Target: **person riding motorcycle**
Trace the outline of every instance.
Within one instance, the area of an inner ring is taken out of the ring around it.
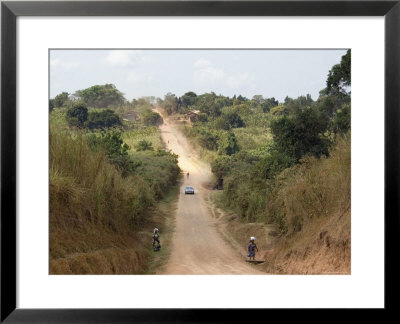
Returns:
[[[155,228],[153,231],[153,235],[152,237],[153,239],[152,244],[154,248],[156,242],[158,243],[158,247],[161,247],[160,242],[160,237],[158,228]]]

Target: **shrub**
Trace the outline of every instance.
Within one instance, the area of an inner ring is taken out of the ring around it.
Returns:
[[[104,85],[96,85],[89,88],[77,91],[75,95],[88,105],[88,106],[98,108],[107,108],[107,107],[120,105],[126,102],[126,101],[122,93],[112,84],[106,84]]]
[[[83,127],[85,122],[86,122],[88,115],[88,110],[86,106],[83,104],[79,103],[73,105],[69,108],[67,109],[66,116],[69,126],[74,127]]]
[[[197,136],[199,144],[203,147],[210,150],[215,151],[218,149],[218,145],[219,137],[218,133],[215,132],[211,130],[209,130],[205,128],[196,127],[194,130],[195,134],[195,136]]]
[[[208,120],[208,115],[205,113],[201,113],[197,114],[197,116],[196,121],[201,122],[207,122]]]
[[[290,234],[300,230],[310,219],[322,217],[336,213],[344,213],[350,209],[351,193],[351,163],[350,136],[346,135],[343,137],[338,137],[336,145],[330,151],[330,157],[318,159],[310,156],[301,160],[301,163],[285,170],[275,178],[267,195],[265,221],[273,223],[278,225],[282,233],[286,233]]]
[[[49,99],[49,112],[51,112],[54,108],[54,99]]]
[[[62,92],[62,93],[56,96],[53,101],[54,103],[54,107],[58,108],[62,107],[66,104],[68,103],[69,99],[68,100],[69,94],[66,92]]]
[[[328,149],[329,141],[325,134],[329,124],[329,120],[327,115],[313,108],[306,108],[290,116],[282,116],[276,119],[271,122],[271,128],[276,145],[276,149],[282,153],[298,161],[299,161],[301,157],[309,153],[317,157],[328,154]]]
[[[123,232],[129,227],[134,226],[144,220],[145,212],[154,202],[148,184],[139,177],[133,176],[123,178],[118,170],[109,163],[103,150],[91,150],[86,136],[79,132],[74,134],[51,127],[50,132],[50,222],[56,226],[60,226],[77,223],[79,226],[101,224],[110,230]]]
[[[219,141],[218,146],[218,153],[220,154],[231,155],[239,151],[239,147],[234,133],[232,132],[228,132],[224,138]]]
[[[91,133],[87,135],[87,139],[90,146],[92,150],[97,152],[101,151],[105,152],[108,159],[109,163],[113,164],[122,174],[125,177],[133,172],[136,165],[131,159],[128,154],[129,146],[123,142],[121,132],[114,130],[99,133]]]
[[[142,140],[138,142],[136,146],[136,150],[139,151],[154,150],[154,149],[151,142],[146,140]]]
[[[342,108],[343,109],[338,110],[335,115],[333,120],[333,124],[332,126],[334,133],[339,134],[345,134],[350,130],[351,124],[351,111],[350,104],[344,104]]]
[[[104,109],[106,110],[98,111],[91,111],[88,113],[88,117],[85,126],[90,129],[97,129],[114,127],[122,125],[121,118],[117,115],[116,115],[114,111],[110,109]]]
[[[294,164],[295,161],[289,156],[283,153],[276,151],[274,151],[269,155],[260,160],[255,166],[252,173],[254,178],[272,179],[280,172]]]
[[[149,110],[142,114],[142,116],[143,124],[147,126],[157,126],[162,124],[163,122],[163,118],[157,113]]]
[[[162,198],[171,186],[176,184],[180,174],[180,169],[177,164],[178,160],[178,156],[170,152],[167,152],[163,150],[152,151],[146,150],[148,151],[140,151],[132,153],[132,158],[138,162],[138,166],[135,170],[135,174],[141,176],[149,185],[156,199]]]
[[[220,117],[216,118],[215,123],[215,127],[218,129],[229,130],[233,128],[245,127],[243,120],[242,119],[237,112],[232,111],[228,111],[223,113]]]

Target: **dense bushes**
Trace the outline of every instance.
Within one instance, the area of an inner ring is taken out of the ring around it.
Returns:
[[[227,208],[232,210],[249,222],[258,221],[274,223],[284,232],[292,232],[300,229],[303,223],[304,215],[290,211],[289,200],[294,203],[297,198],[296,207],[303,208],[300,203],[302,192],[296,192],[295,185],[281,179],[290,179],[294,181],[307,182],[312,176],[318,185],[309,183],[312,188],[318,187],[321,192],[312,192],[316,195],[334,195],[334,191],[329,193],[323,182],[334,180],[309,174],[307,179],[301,178],[307,170],[316,170],[323,164],[335,163],[333,153],[337,157],[340,152],[344,154],[350,141],[351,116],[350,91],[351,82],[350,69],[350,50],[342,58],[341,63],[334,66],[328,75],[326,88],[321,91],[319,97],[315,102],[309,94],[295,98],[286,97],[283,102],[257,95],[250,100],[242,96],[230,98],[210,93],[197,96],[190,109],[200,111],[195,122],[184,128],[185,134],[203,148],[209,154],[202,154],[211,160],[211,169],[215,176],[217,187],[224,190],[221,196],[221,202]],[[344,159],[335,172],[345,172],[350,169],[349,159]],[[324,206],[328,201],[312,200],[315,205]],[[349,178],[344,177],[341,181],[348,181],[343,186],[349,185]],[[287,202],[279,199],[287,196]],[[284,186],[289,191],[283,192]]]
[[[109,163],[113,164],[121,173],[125,177],[133,173],[135,166],[135,162],[130,158],[128,154],[129,146],[123,142],[121,131],[112,130],[100,133],[87,133],[87,139],[88,143],[91,149],[96,152],[102,151],[106,154]]]
[[[86,136],[81,133],[72,134],[66,131],[60,130],[55,127],[50,127],[50,221],[60,225],[66,221],[65,215],[75,223],[80,224],[86,223],[101,224],[116,231],[123,231],[128,226],[144,221],[145,211],[155,202],[149,186],[141,177],[133,175],[129,177],[123,178],[118,170],[108,162],[107,152],[102,150],[94,151],[89,146]]]
[[[121,126],[122,124],[121,120],[120,120],[119,116],[116,115],[113,110],[107,109],[100,111],[89,111],[87,120],[85,123],[85,127],[92,129],[108,128],[112,127]]]
[[[242,119],[238,113],[234,111],[227,111],[222,114],[222,115],[215,119],[215,127],[216,129],[229,130],[233,128],[235,128],[244,127],[244,123]]]
[[[282,232],[290,234],[300,230],[308,222],[313,219],[336,213],[342,214],[350,209],[351,195],[351,153],[350,134],[343,137],[338,137],[336,145],[331,149],[329,158],[325,158],[317,159],[313,157],[306,157],[301,163],[286,170],[277,177],[271,185],[267,194],[267,200],[265,212],[265,221],[277,224]]]
[[[141,151],[152,150],[150,151],[154,150],[153,145],[152,147],[152,142],[146,140],[142,140],[138,142],[135,148],[136,148],[137,151]]]
[[[59,108],[64,106],[65,105],[69,102],[69,94],[66,92],[62,92],[62,93],[56,96],[53,100],[53,104],[55,108]]]
[[[235,134],[232,132],[228,132],[228,133],[224,135],[220,141],[218,143],[218,153],[230,156],[236,153],[240,150]]]
[[[189,137],[196,138],[196,139],[201,146],[207,149],[212,151],[216,151],[218,149],[218,145],[220,137],[219,132],[216,131],[203,126],[197,125],[199,126],[192,127],[188,127],[184,128],[184,133]]]
[[[148,238],[143,232],[149,230],[156,202],[165,196],[176,183],[180,174],[176,156],[168,152],[158,151],[162,144],[157,128],[152,126],[146,127],[140,123],[134,122],[133,128],[125,125],[117,128],[99,127],[101,121],[106,121],[101,125],[108,126],[107,121],[109,117],[118,116],[111,110],[88,110],[85,105],[75,104],[69,108],[55,109],[50,113],[50,270],[51,274],[118,273],[144,273],[148,264],[148,246],[143,243],[143,237]],[[152,151],[134,152],[135,143],[146,141],[147,149],[151,147],[158,150]],[[93,129],[87,128],[89,120],[97,126]],[[90,119],[92,111],[94,118]]]
[[[88,110],[86,106],[82,104],[75,104],[67,110],[66,114],[66,118],[68,123],[71,127],[83,127],[85,123],[87,120],[88,114]]]
[[[212,164],[212,172],[221,180],[223,179],[224,190],[221,197],[221,202],[226,208],[231,209],[246,220],[252,222],[257,221],[275,224],[282,233],[290,233],[300,229],[308,217],[319,217],[336,212],[342,212],[350,206],[350,134],[337,138],[337,143],[331,148],[329,156],[318,159],[309,155],[302,159],[301,163],[293,165],[292,161],[287,159],[287,156],[277,152],[272,155],[268,155],[257,162],[237,156],[228,157],[222,156],[217,158]]]
[[[158,113],[147,110],[149,111],[145,111],[142,115],[143,124],[146,126],[157,126],[162,124],[163,123],[163,119],[162,118]]]
[[[113,110],[107,109],[99,111],[93,110],[89,111],[85,104],[77,102],[67,109],[66,116],[67,121],[70,127],[75,127],[92,129],[101,129],[113,127],[117,127],[122,125],[121,119]]]
[[[153,194],[156,199],[163,197],[170,187],[176,184],[180,174],[180,170],[177,164],[178,162],[178,156],[170,152],[163,151],[163,150],[152,151],[146,150],[148,151],[139,151],[131,154],[132,158],[138,163],[134,174],[140,175],[149,185]]]
[[[329,123],[329,119],[327,115],[314,108],[309,107],[298,111],[292,115],[288,116],[283,116],[279,118],[275,119],[271,122],[271,129],[274,136],[274,141],[276,149],[280,152],[297,161],[303,156],[309,153],[317,157],[328,154],[329,137],[325,136]]]
[[[97,85],[84,89],[76,91],[75,97],[83,101],[87,106],[97,108],[106,108],[112,106],[118,106],[124,104],[126,100],[121,92],[112,84],[106,84],[104,85]]]

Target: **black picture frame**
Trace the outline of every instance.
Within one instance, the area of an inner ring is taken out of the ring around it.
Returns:
[[[399,169],[400,145],[399,141],[400,113],[400,0],[390,1],[273,1],[262,1],[101,1],[87,2],[83,1],[59,2],[60,1],[22,2],[5,1],[1,3],[1,316],[0,321],[7,323],[86,323],[90,322],[113,323],[145,323],[188,322],[192,323],[209,322],[247,322],[239,320],[243,315],[248,318],[265,317],[265,310],[223,309],[205,310],[169,309],[16,309],[16,192],[17,188],[16,179],[16,49],[16,20],[18,16],[385,16],[385,187],[385,311],[395,310],[397,305],[395,296],[399,287],[399,276],[394,261],[398,255],[400,220]]]

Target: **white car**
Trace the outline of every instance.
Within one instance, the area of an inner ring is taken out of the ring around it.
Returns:
[[[194,194],[194,187],[190,186],[186,186],[185,189],[185,194]]]

